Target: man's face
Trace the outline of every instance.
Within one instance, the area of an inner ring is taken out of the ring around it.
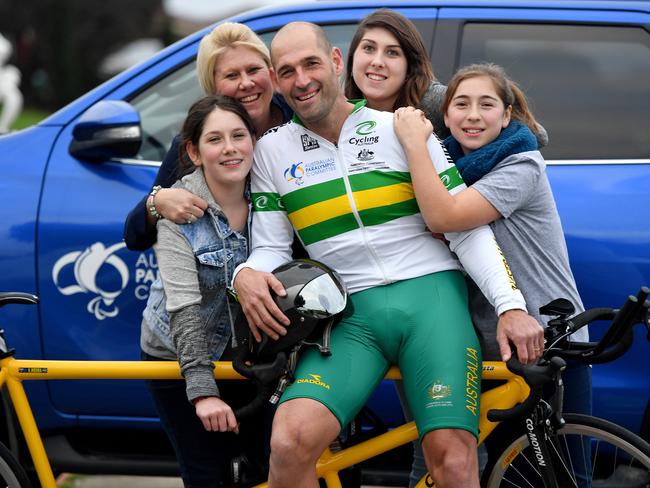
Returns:
[[[327,52],[319,45],[315,34],[308,27],[298,27],[282,33],[272,43],[272,55],[275,71],[274,76],[278,90],[282,94],[289,105],[306,125],[318,123],[324,120],[330,113],[334,106],[336,99],[340,96],[341,90],[338,80],[343,68],[342,57],[339,48],[333,48],[332,52]]]

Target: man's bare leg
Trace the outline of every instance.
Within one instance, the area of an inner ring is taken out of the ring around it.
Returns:
[[[290,400],[280,405],[274,417],[271,442],[271,447],[269,487],[276,488],[318,488],[318,483],[315,468],[316,461],[321,454],[330,444],[340,432],[340,425],[337,418],[321,403],[311,399],[301,398]]]
[[[441,429],[429,432],[424,437],[422,443],[425,459],[429,472],[435,481],[437,488],[479,488],[477,449],[476,438],[470,432],[459,429]]]

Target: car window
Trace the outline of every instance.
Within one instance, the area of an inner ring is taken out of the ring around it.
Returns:
[[[549,132],[550,144],[543,151],[547,159],[627,159],[648,158],[650,152],[650,33],[637,27],[483,23],[467,23],[463,31],[459,66],[474,62],[489,61],[502,65],[511,77],[520,84],[530,101],[535,115]]]
[[[134,97],[130,102],[138,111],[140,115],[143,134],[143,142],[136,158],[145,161],[162,161],[171,144],[172,140],[179,132],[182,121],[192,103],[202,96],[203,92],[200,88],[196,74],[196,64],[194,60],[183,66],[160,79],[151,86]]]
[[[146,161],[162,161],[175,135],[179,133],[182,121],[192,103],[203,95],[196,76],[196,61],[192,61],[162,78],[130,100],[131,104],[140,112],[143,135],[143,142],[135,159]],[[351,38],[356,28],[355,23],[346,25],[330,25],[324,27],[333,45],[342,49],[345,58]],[[268,46],[276,31],[267,31],[259,36]]]

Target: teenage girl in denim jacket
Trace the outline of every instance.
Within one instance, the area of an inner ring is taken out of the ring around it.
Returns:
[[[235,267],[247,259],[250,217],[250,203],[248,197],[248,176],[252,163],[255,133],[252,121],[243,107],[234,99],[215,95],[202,98],[190,108],[181,133],[181,178],[173,187],[183,189],[204,200],[208,204],[202,216],[187,224],[180,225],[166,219],[157,221],[158,239],[154,247],[161,276],[152,286],[141,326],[141,345],[145,360],[179,360],[184,381],[152,381],[148,382],[164,427],[175,449],[185,486],[200,487],[230,486],[230,461],[247,444],[258,450],[257,457],[261,459],[263,443],[259,436],[265,431],[254,419],[244,424],[251,436],[239,435],[240,427],[232,408],[247,403],[255,395],[250,384],[239,382],[215,382],[212,361],[230,357],[234,335],[234,322],[240,312],[237,304],[229,300],[226,290]]]

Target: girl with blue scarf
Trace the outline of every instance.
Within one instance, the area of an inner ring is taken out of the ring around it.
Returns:
[[[437,174],[426,150],[426,142],[432,133],[432,126],[422,112],[411,107],[398,109],[395,114],[395,128],[408,158],[414,191],[423,216],[430,229],[435,232],[455,232],[489,223],[507,260],[514,277],[526,300],[529,312],[542,324],[546,322],[538,313],[539,308],[555,298],[564,297],[570,300],[578,312],[584,309],[571,271],[561,223],[545,170],[545,161],[539,151],[535,133],[539,126],[529,108],[524,95],[514,82],[508,79],[503,69],[493,64],[475,64],[459,70],[449,83],[442,109],[445,123],[452,134],[443,142],[469,188],[454,195],[450,194]],[[475,326],[482,342],[484,360],[500,360],[503,353],[497,346],[497,318],[482,294],[470,282],[470,308]],[[564,376],[566,387],[565,410],[570,412],[591,413],[591,378],[589,367],[573,364]],[[588,340],[588,332],[584,329],[573,335],[575,340]]]

